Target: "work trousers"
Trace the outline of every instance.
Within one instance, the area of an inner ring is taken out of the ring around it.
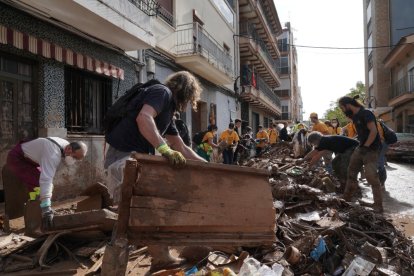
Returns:
[[[259,156],[262,152],[264,148],[260,147],[256,147],[256,156]]]
[[[325,166],[326,170],[331,174],[333,173],[332,164],[332,156],[333,152],[329,151],[327,151],[327,152],[323,154],[323,159]]]
[[[347,149],[345,152],[341,153],[335,154],[335,157],[332,162],[332,166],[334,175],[336,176],[343,185],[346,183],[348,175],[348,169],[350,162],[351,157],[355,147],[354,147]]]
[[[380,182],[383,187],[387,178],[387,172],[385,166],[386,161],[386,157],[385,156],[388,149],[388,144],[385,142],[382,143],[382,148],[379,154],[378,163],[378,173]]]
[[[223,154],[223,163],[226,164],[233,164],[234,153],[233,149],[224,149]]]
[[[358,183],[357,176],[363,166],[364,166],[366,175],[367,182],[371,185],[372,189],[373,196],[374,202],[374,208],[378,210],[382,210],[382,194],[377,169],[378,159],[379,155],[379,151],[363,148],[357,147],[354,151],[351,157],[350,163],[348,169],[348,175],[347,182],[344,194],[344,200],[350,201],[353,195],[356,191],[358,187]]]
[[[21,181],[25,184],[30,193],[35,187],[39,187],[39,182],[41,171],[40,165],[29,159],[25,157],[24,153],[21,146],[22,143],[20,142],[8,153],[7,160],[6,164],[11,172]]]

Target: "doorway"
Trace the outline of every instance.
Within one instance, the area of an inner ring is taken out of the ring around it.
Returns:
[[[37,93],[34,92],[33,85],[33,73],[34,67],[32,62],[7,55],[0,52],[0,168],[2,169],[6,162],[8,151],[18,142],[24,140],[29,140],[37,137],[37,115],[36,106]],[[1,185],[0,189],[2,189],[3,182],[0,175]]]
[[[192,110],[192,136],[198,132],[207,130],[208,124],[207,103],[205,102],[198,102],[197,105],[197,111]]]

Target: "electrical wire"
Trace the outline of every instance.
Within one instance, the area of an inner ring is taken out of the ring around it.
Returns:
[[[322,49],[341,50],[350,50],[369,49],[387,48],[391,48],[402,45],[414,45],[414,43],[402,43],[395,45],[381,46],[361,47],[339,47],[323,46],[319,46],[303,45],[291,44],[287,43],[286,45],[293,46],[291,47],[303,48]]]
[[[409,43],[401,43],[394,45],[387,45],[364,47],[366,46],[360,47],[344,47],[324,46],[304,45],[302,45],[286,43],[286,45],[293,47],[300,48],[320,49],[337,50],[355,50],[374,49],[387,48],[391,48],[402,45],[414,45],[414,41]],[[233,37],[242,37],[250,39],[256,41],[260,42],[264,42],[263,40],[250,36],[242,34],[238,34],[240,35],[233,35]]]

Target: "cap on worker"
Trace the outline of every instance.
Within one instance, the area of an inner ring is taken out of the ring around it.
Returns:
[[[310,115],[310,119],[311,118],[315,117],[318,118],[318,114],[316,112],[312,112]]]

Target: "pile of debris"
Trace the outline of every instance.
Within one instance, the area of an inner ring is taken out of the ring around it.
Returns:
[[[287,144],[282,144],[267,151],[262,157],[249,160],[245,165],[252,167],[268,169],[271,173],[270,183],[277,212],[277,237],[283,251],[279,249],[272,253],[277,256],[283,256],[281,260],[288,258],[291,252],[300,252],[300,261],[292,263],[290,259],[290,267],[295,275],[319,275],[323,273],[331,275],[369,275],[375,271],[382,275],[414,275],[414,246],[384,215],[375,213],[369,208],[362,207],[357,204],[350,204],[342,200],[337,193],[341,191],[341,184],[322,169],[309,170],[297,165],[293,157],[293,149]],[[256,259],[269,263],[276,260],[264,255],[255,255]]]
[[[311,170],[297,164],[291,145],[287,143],[282,143],[274,147],[270,148],[259,158],[254,158],[245,162],[245,166],[269,170],[269,181],[272,191],[277,222],[276,233],[277,241],[272,247],[246,248],[223,247],[215,248],[205,246],[178,248],[174,248],[174,252],[188,261],[185,266],[172,270],[161,271],[154,274],[163,276],[206,275],[218,276],[223,275],[264,275],[268,276],[289,275],[414,275],[414,246],[384,215],[375,213],[370,208],[362,207],[355,203],[347,203],[338,196],[342,187],[338,181],[321,168]],[[74,275],[97,275],[102,265],[104,250],[110,240],[112,223],[117,220],[109,210],[103,209],[95,212],[100,212],[100,222],[104,218],[109,223],[53,232],[35,239],[14,233],[0,237],[0,272],[11,273],[22,270],[28,271],[24,275]],[[150,268],[151,260],[146,247],[132,247],[130,251],[127,275],[144,275]],[[75,206],[61,212],[73,214]],[[72,265],[64,265],[69,259]]]

